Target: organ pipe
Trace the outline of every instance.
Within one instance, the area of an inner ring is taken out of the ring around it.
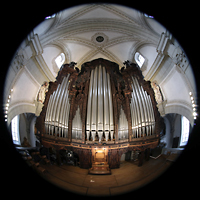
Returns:
[[[118,130],[119,134],[119,140],[121,140],[127,138],[128,138],[128,122],[126,118],[126,116],[123,109],[122,110],[122,106],[120,111],[119,126],[119,130],[118,128],[119,132]]]
[[[63,83],[59,97],[57,108],[55,120],[57,124],[58,128],[58,133],[60,138],[61,133],[61,129],[60,122],[61,122],[60,118],[61,112],[62,114],[61,106],[63,99],[65,89],[67,84],[66,85],[67,81],[67,77],[65,77],[64,76]]]
[[[49,118],[50,108],[52,103],[53,95],[51,95],[49,99],[49,101],[46,114],[45,123],[45,132],[48,133],[49,123]]]
[[[79,106],[76,112],[75,116],[72,122],[72,139],[81,139],[82,137],[82,133],[81,135],[82,131],[82,124],[80,114],[80,109]]]
[[[66,138],[68,135],[68,122],[69,118],[70,104],[68,99],[66,102],[66,111],[64,115],[64,134]]]
[[[137,109],[136,111],[137,107],[136,109],[136,103],[134,99],[134,95],[132,91],[132,96],[131,107],[130,105],[131,109],[131,114],[132,118],[131,116],[132,122],[132,128],[133,132],[132,130],[133,136],[135,139],[137,136],[138,131],[136,125],[137,127],[138,122]]]
[[[155,123],[154,113],[152,104],[150,96],[148,96],[148,99],[150,107],[151,119],[152,135],[154,133]]]
[[[140,88],[138,82],[137,78],[136,80],[135,78],[135,82],[138,94],[137,94],[140,107],[141,113],[141,118],[142,116],[141,123],[141,129],[142,133],[140,134],[144,135],[145,131],[145,114],[144,103],[140,92]]]
[[[102,80],[103,82],[102,73],[102,69],[101,65],[99,65],[98,72],[98,102],[97,100],[98,104],[97,103],[98,107],[97,106],[98,113],[98,132],[101,131],[103,131],[103,86],[102,82],[103,84]]]
[[[144,91],[142,87],[142,86],[139,85],[138,81],[136,81],[136,83],[138,86],[139,91],[142,104],[144,116],[144,122],[142,122],[143,135],[144,134],[145,136],[145,131],[147,135],[148,129],[148,125],[147,127],[148,122],[147,109],[146,101],[145,100],[144,95]],[[146,132],[145,130],[146,127]]]
[[[91,130],[96,131],[96,129],[97,113],[98,109],[97,111],[97,88],[98,90],[97,85],[97,76],[98,78],[97,74],[98,76],[97,72],[98,74],[97,69],[98,71],[97,67],[95,68],[93,85],[92,100],[92,106],[91,119]],[[91,106],[91,105],[87,105],[90,106]]]
[[[61,102],[62,102],[65,89],[67,81],[67,77],[64,77],[64,78],[61,85],[60,93],[58,98],[57,109],[55,115],[55,120],[58,124],[59,120],[59,116],[61,112],[60,113]]]
[[[91,126],[91,110],[92,100],[93,84],[94,70],[91,71],[90,82],[89,88],[88,99],[87,114],[86,128],[87,132],[87,138],[89,141],[89,137]]]
[[[107,77],[108,91],[109,106],[109,112],[110,110],[109,114],[110,122],[110,130],[112,135],[111,137],[111,141],[113,137],[114,124],[113,119],[113,105],[112,101],[111,86],[110,80],[110,76],[107,72]]]
[[[150,125],[151,121],[150,108],[149,102],[148,101],[148,97],[146,92],[145,90],[144,94],[147,107],[148,120],[148,124],[147,125],[148,129],[147,132],[148,130],[147,135],[151,135],[151,123]]]
[[[104,90],[103,92],[104,98],[103,96],[104,102],[104,131],[106,131],[110,130],[109,123],[110,119],[109,118],[109,99],[107,79],[107,75],[105,69],[105,67],[103,67],[103,84],[104,88],[103,86]]]
[[[136,90],[134,79],[133,77],[133,82],[132,86],[133,90],[133,95],[135,103],[136,112],[137,118],[136,131],[137,129],[137,137],[140,137],[141,135],[141,111],[140,109],[138,100]]]
[[[88,94],[87,114],[86,127],[87,140],[89,140],[91,132],[92,140],[95,140],[96,134],[97,132],[100,143],[101,141],[103,136],[103,132],[104,132],[106,140],[110,139],[109,138],[109,132],[112,141],[113,137],[113,132],[114,128],[113,119],[112,97],[111,90],[110,77],[108,73],[106,71],[105,67],[101,65],[97,65],[91,72],[91,75]]]
[[[54,97],[52,104],[51,115],[50,114],[51,120],[50,119],[51,123],[51,132],[53,136],[54,133],[54,124],[55,116],[56,106],[57,98],[59,91],[60,87],[60,83],[58,86],[55,94]]]
[[[63,94],[62,101],[60,109],[59,124],[59,135],[60,137],[60,133],[63,138],[64,131],[64,127],[65,127],[64,123],[64,119],[63,115],[64,117],[64,112],[66,112],[66,109],[62,109],[66,107],[65,104],[67,103],[68,99],[68,90],[69,82],[68,78],[69,80],[69,76],[68,74],[65,84],[64,92]]]
[[[53,136],[54,132],[56,136],[58,132],[59,137],[62,136],[66,136],[64,130],[66,127],[64,121],[66,115],[67,117],[69,113],[69,111],[67,108],[69,104],[68,97],[69,75],[68,76],[63,78],[62,83],[58,85],[57,90],[53,92],[54,93],[50,96],[47,108],[47,110],[45,118],[45,126],[46,132]],[[67,110],[68,111],[67,116],[66,114]],[[67,126],[68,124],[68,118],[67,120]],[[55,128],[55,132],[54,131]]]
[[[154,113],[152,104],[150,96],[144,90],[142,86],[140,86],[138,81],[137,78],[133,77],[132,78],[132,89],[133,89],[132,93],[132,97],[130,105],[131,111],[132,132],[134,138],[138,138],[139,137],[152,135],[154,133],[155,123]],[[142,134],[143,132],[143,136]]]

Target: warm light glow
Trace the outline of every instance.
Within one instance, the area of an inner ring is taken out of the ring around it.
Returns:
[[[189,95],[192,95],[192,92],[189,92]]]
[[[193,116],[197,116],[197,113],[195,112],[193,112]]]

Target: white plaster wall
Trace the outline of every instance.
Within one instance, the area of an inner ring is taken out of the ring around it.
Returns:
[[[164,27],[159,23],[155,21],[156,20],[149,18],[147,18],[145,19],[149,26],[159,35],[161,35],[162,32],[165,32],[166,28],[165,30],[165,27]]]
[[[62,50],[54,46],[48,46],[43,49],[43,53],[42,55],[47,65],[54,76],[55,78],[57,75],[57,74],[54,69],[53,66],[54,61],[56,57],[60,55],[60,53],[64,53],[61,51]],[[57,67],[56,65],[55,67]]]
[[[183,77],[182,78],[182,74],[177,71],[174,66],[174,68],[171,72],[169,76],[165,79],[165,81],[160,84],[161,87],[165,97],[167,99],[167,103],[172,102],[181,102],[187,105],[187,103],[189,108],[191,106],[191,102],[190,98],[189,93],[190,92],[188,87]]]

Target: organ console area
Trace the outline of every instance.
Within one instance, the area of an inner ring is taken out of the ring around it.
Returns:
[[[111,168],[119,167],[121,155],[126,152],[136,150],[141,152],[141,154],[154,148],[159,144],[160,134],[163,128],[164,124],[163,120],[158,111],[153,90],[149,81],[145,81],[139,67],[135,64],[128,61],[124,62],[124,66],[120,69],[118,64],[101,58],[83,64],[80,70],[75,67],[76,63],[65,64],[61,68],[55,82],[50,82],[46,95],[42,111],[36,122],[37,136],[43,146],[47,148],[53,147],[57,150],[64,149],[73,151],[78,154],[80,162],[80,167],[87,168],[91,168],[95,161],[98,165],[98,155],[101,155],[101,160],[105,161],[107,166]],[[97,154],[99,150],[101,153]]]

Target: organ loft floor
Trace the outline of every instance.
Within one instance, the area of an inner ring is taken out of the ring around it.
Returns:
[[[67,165],[64,164],[60,166],[56,165],[42,165],[47,170],[42,175],[45,179],[54,184],[66,190],[83,195],[90,196],[109,196],[121,194],[135,190],[148,183],[152,181],[166,170],[172,163],[163,155],[156,159],[150,158],[149,161],[145,161],[141,167],[137,167],[137,161],[124,161],[120,163],[120,168],[111,170],[111,175],[88,175],[88,169],[81,169],[80,167]]]

